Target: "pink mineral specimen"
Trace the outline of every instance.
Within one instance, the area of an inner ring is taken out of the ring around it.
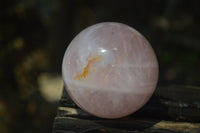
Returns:
[[[149,99],[152,95],[156,87],[158,79],[158,64],[155,53],[147,40],[136,30],[124,24],[112,22],[104,22],[89,27],[82,31],[72,40],[65,53],[62,66],[62,73],[66,88],[73,101],[81,108],[87,112],[96,116],[104,118],[118,118],[126,116],[140,109]]]

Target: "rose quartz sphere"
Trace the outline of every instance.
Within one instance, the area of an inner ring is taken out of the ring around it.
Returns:
[[[118,118],[126,116],[140,109],[148,100],[154,92],[158,78],[158,64],[155,53],[147,40],[136,30],[124,24],[112,22],[104,22],[89,27],[81,32],[72,40],[65,53],[62,66],[62,74],[66,89],[74,102],[81,108],[87,112],[96,116],[104,118]]]

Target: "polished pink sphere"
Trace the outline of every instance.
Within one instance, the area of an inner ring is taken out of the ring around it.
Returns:
[[[89,113],[102,118],[118,118],[126,116],[138,110],[146,103],[153,93],[156,87],[158,79],[158,64],[155,53],[147,40],[136,30],[124,24],[112,22],[104,22],[89,27],[81,32],[72,40],[65,53],[62,66],[62,73],[66,88],[73,101],[81,108]]]

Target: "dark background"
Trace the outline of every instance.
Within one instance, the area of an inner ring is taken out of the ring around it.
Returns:
[[[39,84],[41,78],[39,78],[42,74],[51,75],[50,77],[53,81],[55,77],[61,77],[61,68],[62,58],[68,45],[75,35],[85,28],[95,23],[107,21],[112,21],[124,23],[133,27],[142,33],[149,41],[154,49],[158,59],[160,68],[159,85],[179,84],[184,85],[200,85],[200,80],[199,76],[200,72],[200,0],[136,0],[69,0],[5,0],[0,2],[0,133],[9,133],[13,132],[18,133],[38,133],[51,132],[54,118],[56,114],[56,107],[59,105],[58,100],[50,101],[46,100],[41,93]]]

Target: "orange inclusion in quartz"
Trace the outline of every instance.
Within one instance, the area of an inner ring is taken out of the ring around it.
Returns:
[[[100,62],[102,59],[102,55],[98,55],[100,56],[93,58],[89,60],[88,61],[88,62],[85,68],[84,69],[83,73],[78,72],[75,77],[74,79],[76,80],[80,80],[79,81],[83,78],[87,78],[85,77],[89,74],[89,70],[92,64],[94,64],[96,62]]]

